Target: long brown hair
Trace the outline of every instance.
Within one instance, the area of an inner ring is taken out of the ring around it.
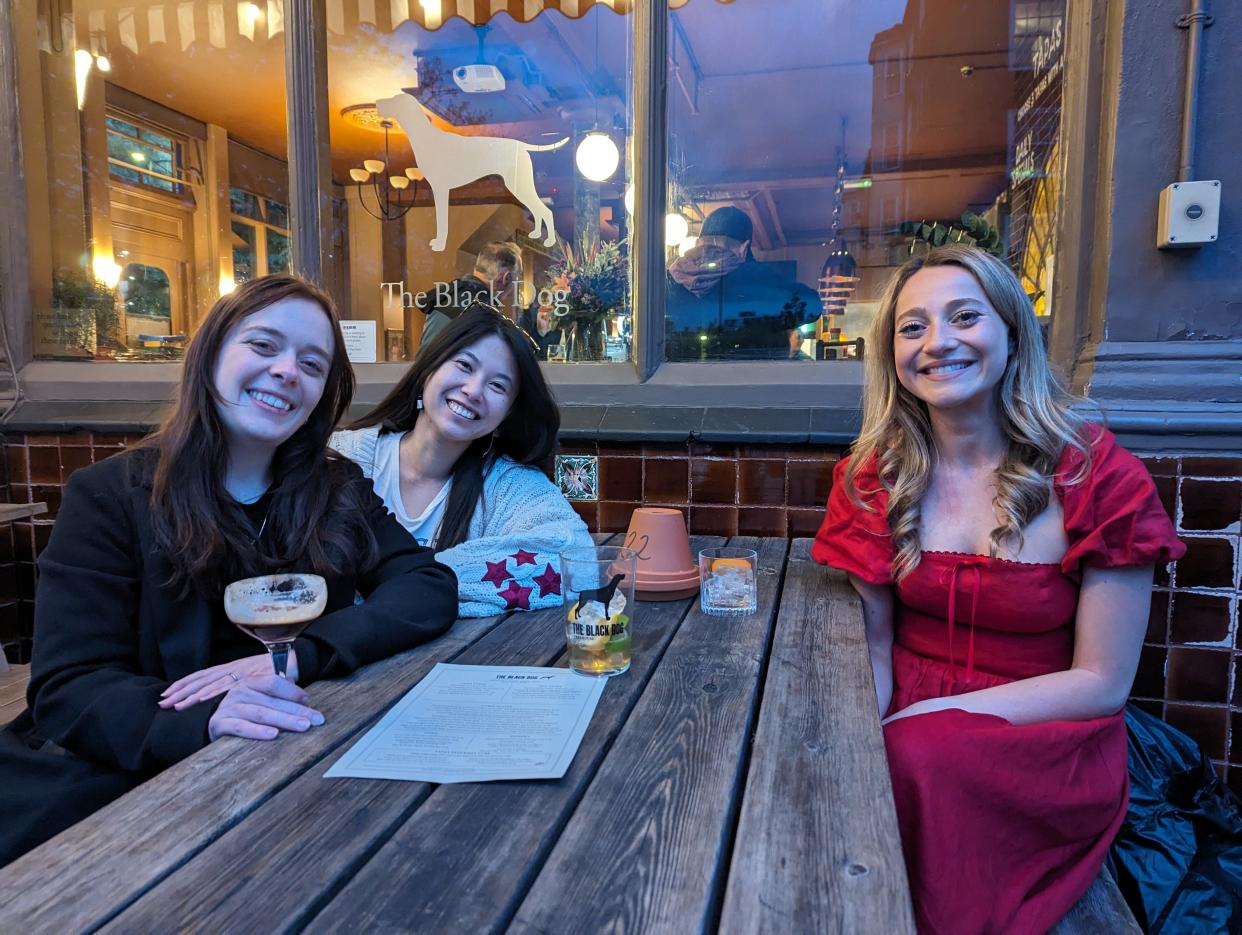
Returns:
[[[1002,544],[1011,543],[1019,551],[1025,526],[1048,506],[1056,466],[1067,444],[1082,451],[1085,465],[1073,478],[1060,478],[1061,482],[1077,482],[1085,475],[1090,455],[1084,436],[1084,419],[1070,408],[1074,400],[1049,364],[1033,308],[1017,277],[1003,262],[980,249],[963,245],[948,245],[907,261],[887,284],[867,340],[863,424],[846,471],[847,490],[858,505],[866,509],[855,482],[858,472],[874,456],[881,482],[889,494],[887,519],[896,551],[893,572],[900,580],[920,563],[920,504],[929,486],[936,455],[927,406],[899,383],[894,357],[896,307],[902,289],[921,268],[954,265],[972,274],[1009,332],[1010,355],[996,389],[1001,430],[1007,441],[1007,450],[995,473],[997,526],[990,532],[990,554],[995,558]]]
[[[347,482],[350,467],[328,452],[326,439],[347,410],[354,391],[354,376],[347,359],[335,305],[325,292],[296,276],[281,274],[252,279],[216,302],[188,347],[174,411],[143,445],[159,453],[152,474],[152,518],[156,545],[173,567],[168,584],[185,597],[193,591],[215,597],[229,580],[307,564],[318,574],[335,575],[374,564],[378,548],[365,518],[365,484]],[[238,504],[223,487],[229,451],[217,406],[221,402],[214,377],[221,346],[231,329],[245,317],[287,298],[303,298],[318,305],[329,321],[334,344],[322,396],[306,422],[275,451],[272,467],[274,487],[266,522],[259,537]]]
[[[494,435],[476,439],[455,463],[443,521],[435,545],[441,551],[467,539],[470,520],[482,497],[484,476],[499,457],[506,456],[519,464],[534,466],[551,479],[559,429],[559,410],[537,362],[531,339],[507,318],[489,306],[479,302],[445,325],[420,352],[407,373],[376,407],[348,427],[356,429],[379,425],[385,432],[405,432],[412,429],[419,415],[418,404],[429,376],[461,350],[489,336],[499,336],[511,352],[517,368],[517,392],[509,411]]]

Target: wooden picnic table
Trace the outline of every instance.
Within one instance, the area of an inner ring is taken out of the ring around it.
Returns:
[[[216,742],[0,871],[0,921],[6,931],[207,932],[359,931],[466,932],[859,932],[915,932],[858,600],[844,576],[809,561],[810,540],[733,538],[730,544],[759,550],[759,611],[743,619],[704,616],[696,598],[638,605],[631,670],[610,680],[573,763],[563,779],[447,785],[322,777],[329,766],[436,663],[564,666],[564,618],[561,609],[461,621],[438,640],[339,680],[309,686],[312,702],[327,716],[325,725],[266,744],[229,737]],[[724,544],[721,538],[694,537],[693,549]]]

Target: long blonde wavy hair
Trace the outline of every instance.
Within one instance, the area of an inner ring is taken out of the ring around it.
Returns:
[[[863,424],[845,474],[848,494],[861,509],[875,509],[863,501],[855,480],[860,469],[875,455],[879,479],[890,498],[886,517],[895,548],[893,572],[898,581],[915,569],[921,560],[920,527],[921,503],[929,485],[936,457],[927,405],[899,383],[894,356],[895,324],[898,295],[916,272],[927,267],[957,266],[971,273],[1008,329],[1010,354],[996,390],[1002,432],[1007,440],[1006,452],[995,474],[996,493],[993,502],[999,524],[990,533],[989,555],[996,557],[1003,542],[1015,543],[1020,551],[1025,526],[1047,507],[1052,491],[1052,479],[1066,444],[1084,453],[1084,469],[1065,481],[1074,483],[1086,476],[1089,453],[1083,434],[1084,420],[1069,407],[1074,400],[1050,367],[1034,311],[1016,276],[1002,261],[977,248],[954,244],[935,249],[925,256],[910,259],[896,272],[883,294],[866,346]]]

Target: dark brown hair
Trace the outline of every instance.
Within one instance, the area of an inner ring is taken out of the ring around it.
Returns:
[[[494,435],[476,439],[454,465],[451,487],[435,548],[442,550],[461,543],[467,538],[470,520],[481,498],[484,476],[499,456],[506,456],[520,464],[534,466],[551,479],[559,429],[559,409],[540,370],[531,339],[507,318],[486,304],[477,303],[443,327],[419,353],[413,365],[382,402],[348,427],[356,429],[379,425],[384,432],[405,432],[413,427],[420,413],[417,404],[431,375],[463,349],[489,336],[499,336],[511,352],[517,368],[517,391],[509,411]]]
[[[350,466],[327,451],[327,438],[348,408],[354,389],[354,375],[348,363],[334,303],[325,292],[296,276],[281,274],[252,279],[216,302],[189,346],[174,411],[143,445],[159,452],[152,476],[152,518],[156,545],[173,567],[168,584],[185,597],[193,591],[215,597],[229,580],[305,565],[318,574],[335,575],[374,564],[378,547],[365,517],[366,483],[350,479]],[[221,401],[215,383],[215,370],[222,344],[232,328],[244,318],[286,298],[304,298],[319,306],[329,321],[334,344],[322,396],[306,422],[275,451],[272,467],[274,489],[262,536],[258,536],[243,511],[223,487],[229,450],[217,407]]]

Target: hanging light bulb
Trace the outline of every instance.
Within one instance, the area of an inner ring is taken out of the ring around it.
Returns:
[[[689,233],[689,225],[687,221],[680,213],[671,212],[666,215],[665,231],[666,237],[666,247],[676,247],[684,241]]]
[[[615,173],[619,165],[620,155],[618,148],[609,135],[593,130],[583,138],[576,151],[575,162],[580,173],[589,180],[599,182],[606,181]]]
[[[98,55],[95,60],[95,65],[101,73],[109,73],[111,69],[110,61],[108,57],[104,55]]]
[[[627,186],[624,195],[624,205],[627,212],[632,215],[634,211],[635,201],[635,185],[632,183]]]

